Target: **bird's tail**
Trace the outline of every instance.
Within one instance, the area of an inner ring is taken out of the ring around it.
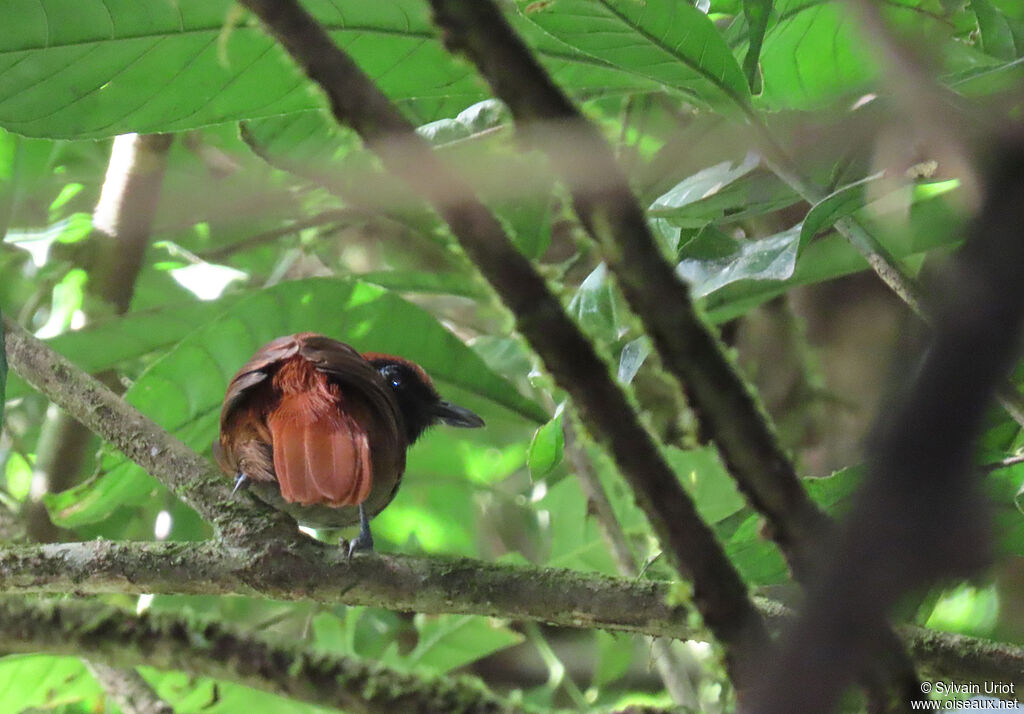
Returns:
[[[341,395],[336,395],[337,403],[324,410],[322,395],[303,392],[296,394],[286,394],[267,420],[272,435],[274,468],[283,498],[287,501],[305,505],[323,504],[335,507],[357,505],[367,499],[372,483],[372,466],[368,432],[344,408]]]

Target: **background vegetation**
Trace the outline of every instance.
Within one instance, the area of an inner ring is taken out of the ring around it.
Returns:
[[[222,0],[5,3],[0,14],[0,299],[11,349],[2,437],[0,590],[6,592],[0,682],[2,711],[376,711],[621,710],[631,707],[733,712],[748,635],[724,640],[700,577],[691,590],[692,555],[664,542],[674,526],[632,476],[592,407],[568,398],[569,382],[598,395],[603,379],[552,361],[530,332],[528,295],[478,267],[496,245],[459,243],[444,207],[469,204],[463,188],[386,143],[397,132],[370,101],[354,108],[308,79],[250,10]],[[501,64],[503,36],[456,2],[311,0],[302,4],[480,199],[589,339],[630,406],[610,419],[629,423],[635,411],[769,623],[771,630],[798,599],[820,510],[839,517],[861,478],[863,440],[885,389],[912,372],[923,311],[918,283],[960,246],[981,196],[979,147],[1020,116],[1024,7],[1012,0],[843,2],[808,0],[519,0],[499,3],[513,30],[606,142],[598,147],[585,125],[545,125],[559,117],[521,97],[537,77]],[[305,551],[288,524],[269,539],[252,522],[279,523],[201,466],[184,467],[176,448],[89,401],[78,375],[38,358],[58,383],[47,392],[32,389],[19,324],[194,450],[208,457],[227,380],[257,347],[276,336],[309,330],[420,362],[445,396],[485,417],[484,430],[434,429],[413,449],[399,498],[373,522],[379,556],[349,565],[328,549]],[[995,557],[972,579],[919,590],[897,613],[924,680],[1021,682],[1024,521],[1018,506],[1021,399],[1007,387],[987,418],[976,457],[995,524]],[[617,177],[589,160],[609,147],[641,208],[656,251],[688,285],[694,307],[658,295],[638,301],[645,279],[617,234]],[[725,434],[712,384],[677,372],[664,327],[694,311],[719,338],[691,363],[732,366],[747,382],[727,385],[752,431]],[[770,459],[742,467],[746,434],[756,434],[802,477],[802,494],[778,507],[743,474],[776,468]],[[362,678],[358,697],[338,669],[314,687],[301,657],[330,666],[386,665],[382,687],[410,686],[410,699],[381,699]],[[258,665],[249,637],[287,648]],[[211,624],[228,626],[245,645],[233,650]],[[846,707],[887,706],[853,693]],[[597,599],[606,586],[622,601]]]

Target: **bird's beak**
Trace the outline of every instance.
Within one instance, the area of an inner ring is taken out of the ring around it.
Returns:
[[[433,410],[433,415],[441,422],[451,426],[467,428],[477,428],[485,426],[484,420],[469,409],[442,400],[437,403]]]

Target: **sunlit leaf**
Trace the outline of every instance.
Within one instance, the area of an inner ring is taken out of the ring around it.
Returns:
[[[867,185],[883,177],[885,172],[879,172],[837,189],[812,207],[803,220],[800,236],[800,248],[804,246],[818,233],[830,227],[838,220],[855,212],[864,206],[867,200]]]
[[[749,104],[749,89],[738,64],[707,15],[691,5],[670,0],[651,0],[641,3],[630,0],[561,0],[545,3],[517,0],[518,6],[525,17],[567,44],[600,60],[687,94],[699,101],[730,111]]]
[[[445,673],[483,658],[495,652],[521,642],[525,638],[521,634],[480,617],[457,615],[427,616],[419,613],[416,617],[416,627],[419,637],[416,647],[405,656],[392,652],[383,661],[387,664],[404,669],[422,667],[441,673]]]
[[[57,657],[45,655],[10,655],[0,659],[0,700],[7,711],[18,712],[39,709],[50,709],[63,704],[84,703],[91,707],[101,706],[104,699],[103,691],[93,678],[86,670],[80,659],[73,657]]]
[[[782,281],[791,277],[795,269],[799,245],[800,231],[798,227],[776,235],[749,241],[734,240],[714,231],[706,230],[696,239],[681,250],[682,259],[677,267],[677,273],[689,283],[691,294],[701,298],[739,280]],[[729,247],[732,242],[732,252],[722,255],[720,251]],[[714,244],[713,253],[704,253],[711,247],[707,244]]]
[[[562,419],[562,411],[560,406],[552,420],[537,429],[530,444],[527,462],[533,479],[538,480],[543,478],[558,466],[562,462],[564,446],[564,437]]]

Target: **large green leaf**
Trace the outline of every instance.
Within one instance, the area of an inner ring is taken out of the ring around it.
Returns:
[[[748,29],[748,48],[743,61],[743,70],[746,75],[749,87],[753,93],[758,93],[760,89],[759,66],[760,54],[772,7],[772,0],[743,0],[743,9]]]
[[[865,32],[850,7],[841,3],[816,0],[778,0],[774,5],[778,20],[767,30],[761,55],[764,87],[760,100],[768,109],[823,109],[844,98],[852,98],[857,92],[871,91],[871,83],[879,78],[882,67],[870,34]],[[960,33],[959,24],[966,18],[963,12],[951,14],[937,0],[897,0],[878,4],[880,12],[890,32],[900,36],[900,40],[929,46],[940,57],[946,71],[955,73],[997,63],[995,59],[974,48],[966,32]]]
[[[481,359],[426,312],[383,289],[355,281],[312,279],[281,284],[239,300],[220,316],[197,329],[153,365],[135,383],[125,396],[131,403],[199,452],[206,451],[217,435],[220,404],[229,379],[259,346],[281,335],[305,331],[321,332],[351,344],[361,350],[398,354],[420,363],[434,378],[443,393],[473,395],[469,405],[488,414],[487,402],[536,422],[546,421],[546,414],[537,404],[519,394],[507,381],[487,368]],[[77,488],[47,497],[52,516],[67,528],[105,518],[117,506],[138,503],[150,497],[158,483],[120,454],[109,454],[102,460],[104,475]]]
[[[417,613],[415,623],[419,636],[415,649],[405,655],[399,655],[396,648],[390,649],[381,660],[385,664],[401,669],[424,668],[440,673],[445,673],[483,658],[497,651],[519,643],[525,637],[505,626],[498,625],[485,618],[463,615],[428,616]]]
[[[84,0],[74,3],[6,3],[0,11],[0,126],[32,136],[86,138],[130,132],[180,131],[219,122],[277,116],[321,108],[322,101],[276,43],[249,16],[233,25],[230,0],[178,0],[174,2],[137,3],[131,0]],[[391,99],[402,103],[419,122],[450,115],[487,96],[472,67],[451,57],[436,38],[426,3],[416,0],[390,0],[381,4],[359,0],[313,0],[303,3]],[[569,48],[544,56],[554,76],[580,92],[631,91],[651,84],[605,63],[582,57]]]
[[[672,0],[555,0],[548,2],[516,1],[525,17],[568,45],[625,71],[654,81],[666,88],[682,92],[699,102],[730,111],[749,105],[750,91],[742,70],[711,20],[689,3]]]
[[[706,168],[684,179],[653,201],[649,208],[649,216],[665,219],[674,225],[686,228],[701,228],[709,223],[727,220],[736,221],[749,216],[758,216],[798,202],[801,198],[774,174],[759,167],[759,158],[751,153],[740,162],[725,161]]]
[[[815,283],[869,269],[867,262],[845,237],[837,234],[830,234],[813,241],[801,250],[794,273],[785,281],[746,281],[730,284],[707,296],[706,316],[714,322],[722,322],[736,317],[795,286]],[[948,248],[957,245],[963,238],[961,213],[953,209],[941,196],[933,193],[934,189],[925,185],[914,188],[911,193],[919,197],[912,199],[910,206],[910,224],[902,230],[880,231],[876,235],[892,256],[914,268],[927,253],[937,248]]]
[[[792,276],[796,266],[800,235],[799,226],[778,234],[750,241],[737,240],[709,226],[680,251],[681,260],[677,267],[677,273],[686,280],[694,297],[704,297],[730,284],[740,281],[784,281]]]
[[[801,248],[809,243],[814,236],[833,225],[836,221],[857,211],[865,205],[867,198],[867,184],[882,177],[885,172],[879,172],[837,189],[817,203],[808,212],[803,221],[800,236],[800,244]]]
[[[176,671],[163,671],[148,667],[140,667],[139,671],[154,689],[157,695],[174,707],[176,712],[202,712],[206,714],[236,714],[240,712],[259,712],[263,714],[337,714],[338,709],[321,707],[229,682],[216,680]]]
[[[2,314],[0,314],[0,427],[3,423],[4,408],[6,403],[6,387],[8,367],[6,358],[5,331],[2,319]]]
[[[235,294],[225,296],[214,302],[196,302],[130,313],[96,323],[80,330],[68,332],[47,340],[47,344],[54,350],[68,358],[85,371],[95,373],[175,344],[195,329],[197,325],[209,321],[243,296]],[[21,379],[12,379],[8,398],[22,397],[31,390]]]
[[[104,698],[103,691],[87,671],[78,657],[57,657],[45,655],[12,655],[0,659],[0,699],[5,712],[39,711],[77,702],[88,703],[89,707],[101,706]]]

